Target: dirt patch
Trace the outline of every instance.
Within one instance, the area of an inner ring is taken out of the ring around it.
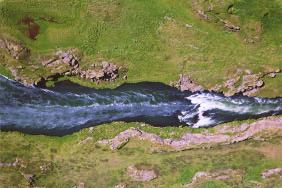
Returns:
[[[20,24],[27,26],[27,27],[25,31],[26,34],[30,39],[35,40],[36,40],[37,35],[38,35],[40,30],[40,26],[35,22],[33,18],[29,16],[27,16],[23,17],[20,21]]]

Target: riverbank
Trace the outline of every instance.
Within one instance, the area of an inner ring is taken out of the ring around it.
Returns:
[[[273,129],[261,132],[250,139],[229,145],[214,145],[210,147],[202,147],[180,152],[172,152],[169,147],[162,147],[149,141],[131,138],[129,142],[118,150],[112,151],[109,147],[96,143],[100,140],[113,138],[131,127],[137,128],[145,132],[150,132],[167,139],[169,138],[178,139],[189,132],[196,135],[212,135],[225,130],[216,128],[208,129],[208,134],[206,129],[191,129],[187,127],[177,128],[155,128],[145,124],[116,122],[82,130],[74,134],[62,137],[54,137],[35,135],[28,135],[16,132],[0,132],[0,139],[1,170],[0,177],[2,185],[8,187],[15,186],[19,187],[28,185],[50,187],[72,187],[84,184],[85,187],[114,187],[119,184],[128,187],[144,186],[149,187],[176,187],[189,186],[193,181],[193,187],[204,186],[226,187],[231,186],[258,186],[265,187],[270,186],[277,187],[281,186],[281,179],[276,173],[264,179],[263,174],[266,170],[278,168],[282,166],[281,156],[282,152],[281,143],[282,134],[281,130]],[[153,170],[156,176],[153,180],[143,182],[134,180],[127,169],[131,166],[136,166],[137,170]],[[229,171],[227,179],[220,179],[218,174],[223,174]],[[211,178],[198,177],[199,172],[204,172]],[[228,130],[237,129],[242,122],[237,122],[237,126],[229,126]],[[275,121],[274,117],[269,119]],[[238,175],[233,176],[233,172]]]
[[[282,25],[279,20],[280,5],[275,2],[264,3],[268,12],[261,8],[261,4],[248,2],[244,3],[228,1],[224,2],[200,2],[196,0],[172,2],[162,1],[157,3],[153,2],[94,2],[84,1],[76,2],[62,1],[58,2],[51,0],[39,3],[35,1],[24,2],[8,1],[1,2],[1,37],[10,38],[24,45],[30,52],[29,60],[19,61],[8,58],[1,49],[1,64],[6,70],[11,68],[28,81],[35,82],[39,81],[40,77],[51,73],[43,67],[42,62],[60,50],[66,51],[74,48],[82,54],[80,66],[87,69],[97,62],[107,61],[126,68],[126,75],[122,75],[113,82],[90,82],[77,76],[73,77],[66,76],[60,79],[68,79],[87,86],[103,88],[112,88],[127,82],[134,83],[144,81],[160,82],[168,84],[177,82],[180,74],[189,76],[196,83],[207,89],[217,89],[224,92],[230,90],[230,94],[237,90],[241,91],[241,86],[249,85],[254,88],[252,95],[267,97],[274,97],[281,96],[281,74],[260,77],[265,74],[270,72],[274,73],[281,68],[281,56],[279,44],[279,29]],[[29,34],[33,28],[39,28],[39,32]],[[234,7],[229,11],[225,11],[229,7]],[[261,16],[260,12],[264,12],[266,16]],[[261,87],[257,91],[255,87]],[[247,80],[251,82],[243,82]]]

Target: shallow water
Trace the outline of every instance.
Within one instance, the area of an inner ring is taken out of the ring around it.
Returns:
[[[230,97],[226,97],[221,94],[208,92],[200,92],[196,93],[186,92],[182,92],[172,87],[159,83],[144,82],[135,84],[125,84],[115,89],[93,89],[84,87],[65,81],[58,84],[52,89],[44,89],[40,88],[26,87],[19,83],[0,76],[0,128],[4,131],[19,131],[34,134],[59,135],[69,134],[82,128],[114,121],[137,121],[149,123],[155,126],[172,126],[187,125],[195,128],[214,126],[221,123],[252,118],[257,118],[270,115],[278,114],[282,114],[282,98],[268,99],[264,98],[248,97],[240,95]]]

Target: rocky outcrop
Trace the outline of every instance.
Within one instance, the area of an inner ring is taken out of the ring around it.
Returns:
[[[32,86],[36,85],[34,86],[40,85],[41,81],[42,82],[41,78],[35,80],[27,76],[21,74],[22,68],[16,67],[12,67],[12,66],[8,68],[16,81],[21,82],[23,85],[28,86]]]
[[[232,32],[239,32],[240,31],[240,27],[236,25],[235,25],[229,21],[227,20],[221,20],[223,19],[219,20],[224,24],[224,27],[228,30]]]
[[[118,76],[118,67],[112,63],[110,63],[106,61],[103,61],[99,64],[95,64],[91,66],[93,67],[84,71],[79,71],[79,75],[83,78],[90,79],[93,81],[105,80],[108,81],[115,80]]]
[[[80,60],[76,54],[75,56],[75,50],[70,50],[66,51],[58,51],[55,55],[55,56],[47,60],[42,62],[42,63],[45,67],[49,69],[52,74],[48,78],[48,79],[53,78],[64,75],[69,76],[79,76],[82,78],[87,79],[93,81],[110,81],[114,80],[118,77],[118,73],[119,67],[112,63],[105,61],[99,62],[101,63],[96,63],[89,67],[85,69],[80,68]]]
[[[56,52],[55,56],[52,58],[46,61],[44,61],[41,63],[45,66],[52,66],[60,64],[65,64],[71,67],[74,67],[78,65],[79,58],[75,55],[75,50],[70,50],[66,51],[60,51]]]
[[[255,74],[251,72],[253,71],[247,70],[243,71],[241,70],[237,70],[237,73],[227,80],[222,84],[218,84],[208,90],[219,92],[220,90],[224,90],[224,92],[223,92],[225,96],[231,96],[240,93],[247,96],[251,96],[264,86],[264,83],[263,78],[266,76],[273,78],[282,70],[279,69],[275,69],[277,70],[265,70],[265,72]]]
[[[75,54],[75,50],[71,49],[72,50],[64,51],[58,51],[53,57],[42,62],[42,65],[51,72],[51,75],[47,76],[47,79],[54,79],[60,76],[62,76],[69,73],[73,71],[79,67],[79,59]]]
[[[280,175],[278,176],[282,177],[282,168],[272,168],[274,169],[269,169],[261,173],[263,174],[261,174],[262,178],[265,178],[263,179],[268,178],[269,178],[273,176]]]
[[[160,146],[167,146],[175,150],[184,150],[188,149],[205,147],[209,147],[220,144],[221,145],[230,144],[239,142],[255,137],[259,133],[264,132],[268,130],[282,130],[282,117],[273,117],[269,118],[265,118],[251,124],[244,124],[237,126],[217,126],[213,133],[206,132],[202,133],[185,133],[182,137],[178,139],[174,139],[168,138],[169,139],[164,139],[157,135],[152,133],[148,133],[136,128],[131,128],[119,134],[115,137],[111,139],[107,139],[99,141],[98,140],[98,144],[109,145],[112,150],[120,149],[123,146],[132,138],[136,138],[142,140],[146,140]]]
[[[239,184],[243,179],[243,173],[241,170],[229,169],[217,169],[219,170],[203,171],[197,172],[193,177],[191,183],[184,185],[185,188],[188,188],[193,187],[198,183],[199,183],[210,180],[217,180],[227,182],[231,180],[233,184],[236,182],[236,185],[240,185]]]
[[[15,41],[4,38],[0,38],[0,48],[3,49],[9,53],[14,59],[19,60],[24,59],[28,57],[30,53],[30,50],[23,45],[23,44],[16,42]]]
[[[180,89],[182,91],[189,91],[194,92],[199,91],[203,91],[204,89],[203,87],[195,83],[186,75],[180,74],[180,77],[176,84],[176,87]]]
[[[157,178],[157,176],[156,172],[152,169],[148,169],[140,167],[137,167],[133,165],[127,168],[127,174],[135,181],[139,181],[143,182],[150,181],[156,178]]]
[[[230,96],[233,95],[237,93],[242,93],[245,95],[251,95],[251,94],[256,92],[258,88],[262,87],[264,85],[264,81],[260,78],[262,78],[260,74],[249,74],[245,75],[241,76],[243,77],[237,76],[228,80],[224,83],[224,86],[229,89],[225,94],[226,96]],[[241,82],[239,86],[236,86],[239,84],[237,84],[241,79]]]

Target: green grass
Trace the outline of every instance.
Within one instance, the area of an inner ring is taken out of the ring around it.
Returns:
[[[280,19],[281,1],[256,0],[246,1],[231,0],[225,1],[212,1],[214,8],[209,14],[212,18],[234,20],[242,27],[239,34],[226,31],[220,24],[213,21],[209,22],[199,19],[194,10],[200,7],[207,8],[207,1],[196,0],[190,1],[181,0],[177,1],[164,0],[156,1],[113,0],[97,1],[82,0],[58,1],[47,0],[43,1],[27,1],[18,0],[2,2],[0,6],[1,15],[0,20],[1,27],[0,32],[12,35],[32,49],[33,56],[32,60],[34,64],[41,64],[38,55],[48,54],[59,48],[79,48],[84,54],[81,64],[86,67],[91,60],[105,59],[128,68],[128,82],[153,81],[168,83],[177,80],[179,73],[188,73],[193,79],[208,88],[226,80],[238,69],[250,69],[257,73],[267,69],[274,69],[281,68],[281,50],[280,46],[282,24]],[[42,29],[36,40],[27,39],[23,31],[25,27],[19,24],[19,20],[26,15],[32,16]],[[76,78],[70,79],[84,85],[95,87],[115,87],[126,81],[120,79],[113,83],[103,83],[98,85]],[[277,79],[270,79],[269,84],[279,88],[273,92],[267,88],[262,92],[257,94],[264,96],[276,96],[281,95],[281,88]],[[251,45],[244,42],[245,37],[253,37],[259,35],[259,41]],[[43,17],[53,17],[58,23],[50,23],[39,18]],[[232,3],[234,10],[231,15],[227,9]],[[186,28],[184,24],[191,24],[193,28]],[[257,31],[261,24],[263,31]],[[38,75],[43,74],[42,70],[38,70]]]

